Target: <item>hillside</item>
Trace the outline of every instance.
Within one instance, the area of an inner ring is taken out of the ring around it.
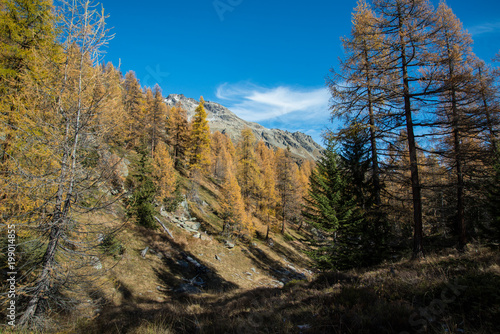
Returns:
[[[156,216],[169,232],[159,226],[156,230],[147,229],[130,222],[124,223],[112,246],[123,250],[103,259],[103,266],[110,268],[99,281],[87,290],[88,297],[78,305],[73,313],[54,316],[53,332],[97,334],[112,333],[403,333],[413,333],[425,327],[428,333],[494,333],[500,310],[500,294],[498,288],[500,283],[499,252],[485,247],[472,246],[463,255],[451,249],[445,249],[421,261],[413,262],[407,256],[397,257],[376,267],[332,273],[320,273],[312,268],[312,263],[303,252],[311,247],[307,240],[313,237],[308,232],[289,229],[286,236],[273,232],[269,243],[262,238],[264,226],[257,222],[258,237],[251,241],[229,241],[220,234],[221,222],[215,215],[220,189],[208,180],[202,180],[196,200],[183,202],[174,213],[162,212]],[[108,216],[125,220],[123,207],[116,205]],[[183,179],[184,186],[189,187],[189,180]]]
[[[93,218],[113,224],[121,230],[106,247],[108,256],[102,260],[101,278],[88,287],[83,298],[71,313],[54,314],[51,325],[53,333],[134,333],[414,333],[425,327],[427,333],[494,333],[500,310],[500,283],[499,252],[486,247],[472,246],[463,255],[452,249],[443,249],[421,261],[410,261],[408,256],[395,256],[392,260],[375,267],[339,272],[322,273],[315,270],[311,261],[303,252],[312,248],[308,241],[314,236],[305,230],[288,229],[285,236],[274,230],[268,242],[263,237],[265,226],[256,219],[257,237],[250,241],[228,239],[221,235],[221,222],[216,215],[221,188],[207,179],[202,179],[193,199],[185,201],[171,214],[161,210],[156,216],[161,225],[156,229],[147,229],[127,220],[124,207],[117,202],[109,212]],[[182,178],[184,190],[191,188],[190,180]]]
[[[219,131],[228,135],[234,143],[238,142],[241,131],[246,127],[250,128],[253,132],[257,140],[262,140],[270,147],[287,149],[285,148],[289,147],[292,153],[299,158],[316,160],[320,155],[323,148],[318,144],[309,136],[300,132],[296,132],[292,133],[285,130],[265,128],[257,123],[245,121],[237,116],[227,108],[215,102],[206,101],[204,105],[207,112],[210,128],[212,132]],[[173,106],[181,102],[182,107],[188,112],[188,118],[191,118],[199,102],[192,98],[188,98],[181,94],[170,94],[165,100],[168,106]]]

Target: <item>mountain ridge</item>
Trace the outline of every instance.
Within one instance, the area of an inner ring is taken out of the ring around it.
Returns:
[[[286,130],[276,129],[269,129],[257,123],[244,120],[239,117],[230,110],[217,102],[205,101],[204,105],[211,132],[219,131],[228,135],[235,144],[239,141],[241,131],[246,127],[250,128],[256,137],[257,141],[262,140],[270,147],[287,149],[285,148],[289,147],[292,154],[297,157],[303,159],[318,159],[321,155],[323,148],[308,135],[301,132],[290,132]],[[199,103],[196,99],[187,97],[182,94],[170,94],[165,99],[165,103],[171,107],[181,103],[182,107],[187,111],[188,120],[194,115],[195,110]]]

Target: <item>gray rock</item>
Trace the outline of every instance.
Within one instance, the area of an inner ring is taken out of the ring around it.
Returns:
[[[188,257],[187,255],[186,260],[189,262],[194,265],[196,266],[194,267],[201,267],[201,264],[199,263],[195,260],[189,256]]]
[[[216,254],[215,257],[216,260],[221,261],[220,257]]]
[[[148,245],[142,252],[141,250],[141,255],[144,259],[148,251],[149,247]]]
[[[183,268],[187,268],[185,269],[189,268],[189,263],[183,260],[179,260],[178,262],[177,260],[177,264]]]
[[[94,255],[91,259],[92,266],[96,269],[99,270],[103,269],[102,268],[102,264],[99,258],[95,256]]]
[[[196,222],[187,221],[183,223],[182,224],[186,230],[197,231],[200,229],[201,225],[200,223]]]
[[[234,243],[231,242],[227,240],[225,242],[225,246],[230,249],[234,248],[235,247]]]
[[[191,284],[197,286],[203,286],[205,283],[205,281],[201,278],[197,276],[190,280],[190,282]]]
[[[307,278],[305,274],[301,273],[298,273],[294,275],[294,279],[299,280],[306,280]]]
[[[201,294],[202,292],[200,289],[190,284],[181,284],[178,288],[173,291],[176,293],[195,294]]]
[[[284,287],[284,283],[280,281],[274,280],[272,281],[271,281],[274,286],[276,287],[280,287],[280,288]]]

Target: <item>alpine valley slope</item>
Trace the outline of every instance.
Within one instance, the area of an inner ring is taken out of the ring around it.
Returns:
[[[313,140],[311,136],[298,132],[291,133],[289,131],[277,129],[269,129],[257,123],[246,121],[240,118],[224,106],[214,102],[207,101],[203,104],[207,112],[207,117],[211,132],[219,131],[229,136],[235,144],[239,141],[241,131],[246,127],[250,128],[253,132],[257,140],[262,140],[270,147],[281,148],[285,149],[289,147],[292,154],[297,157],[303,159],[310,159],[317,160],[320,156],[323,148]],[[180,103],[187,112],[188,120],[193,116],[196,108],[200,102],[192,98],[188,98],[181,94],[171,94],[164,100],[168,106],[175,106]]]

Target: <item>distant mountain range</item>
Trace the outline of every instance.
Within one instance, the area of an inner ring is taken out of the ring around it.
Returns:
[[[240,118],[224,106],[214,102],[206,101],[204,105],[208,115],[208,119],[211,132],[219,131],[228,135],[235,144],[239,141],[241,131],[246,127],[250,128],[255,135],[257,141],[262,140],[270,147],[287,149],[285,148],[289,147],[292,154],[299,158],[316,160],[321,154],[323,148],[317,143],[310,136],[300,132],[296,132],[292,133],[286,130],[274,129],[269,129],[257,123],[246,121]],[[200,102],[192,98],[188,98],[181,94],[170,94],[165,100],[166,104],[170,106],[175,106],[180,102],[182,106],[187,112],[189,120],[193,116],[196,108]]]

